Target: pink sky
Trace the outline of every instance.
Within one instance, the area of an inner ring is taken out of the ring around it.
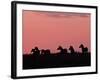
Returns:
[[[81,49],[79,47],[80,44],[82,43],[89,48],[90,51],[90,14],[82,13],[75,13],[61,12],[63,13],[59,12],[50,12],[34,11],[27,11],[23,10],[23,33],[22,31],[23,39],[23,53],[30,53],[31,49],[35,47],[36,46],[38,46],[40,50],[41,49],[50,49],[52,53],[53,52],[57,52],[57,50],[56,50],[59,45],[63,46],[65,48],[69,48],[70,44],[71,45],[75,48],[76,51],[81,51]]]

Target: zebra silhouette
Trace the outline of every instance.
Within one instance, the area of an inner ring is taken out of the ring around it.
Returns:
[[[73,47],[74,46],[70,46],[69,49],[71,53],[71,54],[75,53],[75,51]]]
[[[62,46],[60,46],[56,49],[61,51],[59,52],[62,54],[67,53],[67,49],[66,48],[62,48]]]
[[[82,43],[79,47],[80,49],[81,47],[82,53],[87,53],[88,52],[88,48],[86,46],[85,48],[83,44]]]

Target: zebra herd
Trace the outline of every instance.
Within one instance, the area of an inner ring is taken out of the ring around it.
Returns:
[[[38,55],[43,54],[47,54],[47,55],[51,54],[50,49],[43,49],[39,50],[38,47],[35,47],[35,48],[31,50],[31,54]],[[64,48],[61,46],[60,46],[56,49],[59,50],[59,53],[64,54],[69,53],[68,50],[69,50],[71,54],[72,54],[76,53],[75,48],[74,50],[73,46],[70,46],[69,49],[65,48]],[[83,44],[82,44],[78,47],[81,48],[82,53],[88,53],[88,48],[86,46],[85,48]]]

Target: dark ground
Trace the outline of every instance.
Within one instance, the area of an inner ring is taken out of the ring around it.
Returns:
[[[91,64],[90,65],[91,61],[90,62],[91,58],[91,54],[89,53],[84,53],[86,54],[81,53],[77,53],[69,54],[70,53],[64,54],[58,53],[56,54],[51,54],[47,55],[43,54],[39,55],[31,55],[33,54],[27,55],[23,55],[23,69],[33,69],[46,68],[50,68],[65,67],[75,67],[86,66],[90,66]]]

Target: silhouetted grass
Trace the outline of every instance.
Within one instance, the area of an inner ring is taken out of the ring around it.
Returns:
[[[76,53],[65,53],[67,54],[63,53],[54,53],[56,54],[52,53],[48,54],[43,54],[37,55],[31,54],[27,55],[23,54],[23,69],[31,69],[46,68],[50,68],[65,67],[75,67],[86,66],[90,66],[91,64],[91,54],[89,52],[85,53],[81,53],[80,52]]]

